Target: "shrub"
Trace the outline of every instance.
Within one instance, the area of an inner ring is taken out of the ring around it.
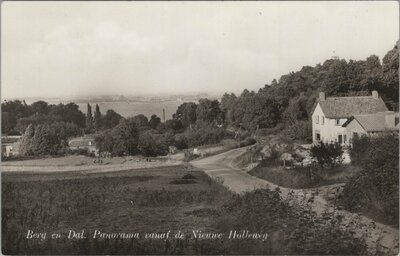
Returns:
[[[185,175],[180,179],[198,179],[196,177],[191,174],[187,174]]]
[[[346,226],[341,224],[341,220],[335,213],[327,212],[320,216],[316,215],[310,208],[301,206],[295,199],[288,198],[282,200],[279,190],[272,191],[268,189],[259,189],[251,192],[247,192],[242,195],[235,195],[225,206],[220,215],[223,216],[216,225],[226,232],[233,229],[238,230],[251,230],[254,232],[268,232],[268,239],[265,241],[258,241],[250,240],[239,242],[231,241],[227,243],[227,251],[225,254],[257,254],[265,255],[276,254],[306,254],[310,255],[341,254],[365,254],[366,250],[366,245],[362,238],[357,238],[352,235],[354,228],[350,223]]]
[[[324,166],[329,165],[327,166],[333,167],[337,165],[342,163],[343,159],[343,151],[342,146],[338,143],[337,142],[331,143],[325,143],[321,141],[311,147],[311,156],[316,159],[319,165]]]
[[[247,137],[245,140],[240,142],[240,147],[243,147],[255,144],[257,142],[254,138],[250,137]]]
[[[167,155],[168,153],[168,144],[167,139],[164,135],[153,133],[155,132],[150,131],[146,131],[139,136],[138,148],[143,155],[146,156],[150,156]]]
[[[369,137],[365,136],[358,137],[360,136],[355,135],[352,140],[352,145],[350,151],[350,157],[353,164],[359,164],[363,162],[365,162],[367,155],[367,150],[370,143]]]
[[[100,133],[95,136],[95,140],[101,152],[108,152],[114,155],[120,156],[127,155],[135,155],[138,151],[138,144],[139,132],[136,122],[131,118],[126,119],[121,119],[120,123],[111,130],[106,130]]]
[[[175,134],[173,138],[173,142],[174,146],[176,146],[179,150],[188,148],[188,143],[187,139],[184,134]]]
[[[92,152],[91,154],[87,149],[83,148],[78,148],[80,149],[70,150],[67,152],[71,154],[77,155],[92,156]]]
[[[209,126],[204,126],[200,127],[196,127],[195,129],[189,129],[185,131],[184,136],[185,136],[188,143],[188,146],[191,147],[199,146],[207,144],[216,144],[220,142],[224,137],[225,136],[225,132],[223,128],[217,128]]]
[[[358,174],[351,178],[344,188],[341,203],[346,209],[353,211],[358,211],[373,215],[383,222],[391,224],[399,225],[399,178],[398,180],[399,172],[399,140],[397,136],[391,135],[385,135],[374,138],[361,138],[353,148],[353,154],[357,153],[356,158],[362,170]]]

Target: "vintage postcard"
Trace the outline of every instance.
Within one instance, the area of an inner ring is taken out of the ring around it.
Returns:
[[[1,8],[1,251],[3,255],[397,255],[399,250],[399,6],[395,1],[202,1],[2,1]]]

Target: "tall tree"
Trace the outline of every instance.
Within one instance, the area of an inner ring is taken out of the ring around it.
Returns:
[[[94,120],[94,127],[96,130],[100,130],[102,127],[102,116],[98,105],[97,103],[95,107]]]
[[[197,106],[195,103],[191,102],[185,102],[179,106],[174,116],[174,118],[176,118],[180,120],[182,124],[185,128],[189,126],[190,125],[195,123],[197,119],[196,112]]]
[[[150,128],[149,123],[149,122],[148,118],[144,115],[142,113],[131,118],[132,121],[135,122],[139,130],[146,130]]]
[[[233,123],[234,121],[234,113],[235,106],[237,103],[237,98],[235,94],[234,93],[228,94],[226,93],[222,96],[221,101],[221,108],[223,112],[224,110],[225,116],[225,121],[227,121],[229,123]]]
[[[397,45],[385,55],[383,59],[382,68],[382,73],[383,87],[384,97],[389,101],[395,103],[399,103],[399,50]]]
[[[113,142],[113,154],[121,156],[122,155],[134,155],[139,150],[137,149],[139,134],[137,124],[131,117],[127,119],[122,119],[120,123],[112,129],[111,134]]]
[[[222,112],[220,108],[220,104],[217,100],[201,99],[200,99],[196,110],[196,114],[197,120],[199,120],[205,123],[211,123],[215,121],[219,122],[223,121],[223,117]]]
[[[150,119],[149,122],[150,127],[153,129],[157,129],[158,127],[161,122],[161,120],[157,115],[153,114]]]
[[[87,104],[87,108],[86,121],[86,129],[89,133],[90,132],[93,130],[93,120],[92,109],[90,104]]]
[[[119,124],[120,120],[124,118],[119,114],[114,111],[115,110],[109,109],[111,110],[107,110],[105,115],[102,118],[102,124],[105,129],[109,129],[114,127]]]
[[[43,101],[38,101],[31,104],[31,106],[32,112],[36,114],[47,114],[49,110],[49,106],[47,102]]]
[[[32,139],[32,153],[36,155],[56,155],[58,151],[61,147],[61,142],[57,135],[53,132],[52,131],[49,124],[40,124],[35,127],[35,130],[34,135]]]
[[[31,143],[34,136],[34,128],[32,124],[31,124],[26,128],[25,132],[22,137],[21,140],[19,148],[19,153],[23,156],[30,155],[33,153],[31,147],[32,146]]]

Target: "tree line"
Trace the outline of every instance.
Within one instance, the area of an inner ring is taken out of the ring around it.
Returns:
[[[286,128],[284,131],[288,138],[311,141],[311,128],[310,113],[318,93],[323,90],[328,96],[359,95],[370,95],[372,90],[377,90],[390,109],[398,104],[398,69],[399,53],[397,45],[385,55],[382,62],[374,55],[359,61],[339,59],[330,59],[313,67],[305,66],[299,71],[284,75],[261,88],[256,92],[245,89],[240,95],[225,93],[220,100],[200,99],[198,103],[187,102],[180,105],[171,119],[162,122],[155,114],[149,119],[143,115],[125,118],[111,109],[102,114],[98,105],[92,111],[92,106],[88,104],[86,114],[82,113],[75,103],[53,105],[40,101],[28,105],[23,101],[15,100],[2,103],[2,134],[26,134],[28,126],[32,125],[29,132],[44,129],[47,134],[65,134],[57,137],[58,144],[62,146],[69,136],[75,136],[83,134],[94,134],[100,150],[110,152],[115,155],[134,154],[139,153],[150,156],[167,154],[169,146],[175,146],[180,149],[218,142],[225,138],[233,138],[237,130],[244,130],[249,134],[253,134],[257,131],[266,131]],[[53,152],[56,150],[46,150],[46,152]],[[58,126],[50,126],[55,122]],[[62,133],[60,129],[69,131]]]

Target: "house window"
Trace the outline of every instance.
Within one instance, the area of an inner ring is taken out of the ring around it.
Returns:
[[[319,116],[317,114],[315,117],[315,123],[318,124],[319,124]]]
[[[343,143],[347,143],[347,135],[343,135]]]
[[[338,126],[340,126],[340,119],[335,119],[335,124]]]
[[[338,135],[338,143],[341,144],[343,143],[342,136],[343,135]]]
[[[315,132],[315,139],[316,141],[320,141],[321,139],[321,137],[320,132]]]
[[[323,115],[322,117],[321,124],[324,125],[324,124],[325,119]]]

